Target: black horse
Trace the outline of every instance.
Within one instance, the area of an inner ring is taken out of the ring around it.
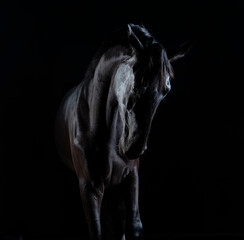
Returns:
[[[74,170],[78,178],[81,197],[89,228],[90,238],[94,240],[110,239],[108,234],[102,228],[107,224],[101,221],[101,206],[107,190],[116,186],[120,189],[122,200],[116,204],[123,202],[124,210],[126,210],[124,221],[120,220],[121,228],[113,233],[111,239],[122,239],[123,235],[127,239],[140,239],[142,235],[142,224],[140,218],[138,202],[138,176],[139,158],[147,148],[147,142],[153,117],[159,104],[171,89],[171,81],[173,74],[171,62],[184,55],[184,50],[168,58],[165,50],[161,44],[155,40],[149,32],[142,26],[128,24],[110,36],[102,45],[93,59],[82,82],[67,93],[58,112],[55,130],[57,149],[62,159],[70,168]]]

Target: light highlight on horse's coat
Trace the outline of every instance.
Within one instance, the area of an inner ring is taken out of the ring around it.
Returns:
[[[115,75],[114,80],[114,86],[115,94],[117,98],[119,109],[119,114],[122,121],[122,134],[119,143],[119,152],[124,155],[129,148],[136,139],[137,137],[137,124],[135,116],[135,114],[132,109],[131,111],[127,110],[127,106],[129,99],[129,98],[133,93],[134,83],[135,85],[134,79],[134,75],[132,67],[127,64],[121,64],[118,69]]]

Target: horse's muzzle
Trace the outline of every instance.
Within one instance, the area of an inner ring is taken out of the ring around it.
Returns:
[[[126,153],[125,155],[127,159],[132,160],[136,159],[142,156],[147,149],[147,146],[145,146],[139,149],[140,148],[134,147],[132,146]]]

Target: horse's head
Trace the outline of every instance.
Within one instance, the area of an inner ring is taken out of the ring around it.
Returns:
[[[135,120],[137,124],[136,139],[130,146],[125,153],[125,156],[129,159],[134,159],[142,155],[147,148],[147,142],[153,118],[157,108],[162,99],[167,95],[171,88],[171,80],[173,77],[173,70],[165,50],[160,43],[157,42],[148,32],[145,28],[133,25],[128,25],[129,39],[133,48],[135,49],[137,57],[137,61],[134,66],[133,69],[135,77],[134,82],[134,88],[133,92],[130,96],[127,107],[128,112],[134,112]]]
[[[120,111],[122,126],[121,136],[119,142],[119,154],[129,159],[135,159],[142,155],[147,148],[147,142],[153,118],[159,104],[171,89],[171,80],[173,77],[173,70],[171,65],[171,61],[184,56],[184,49],[179,52],[179,54],[175,54],[170,58],[168,58],[166,51],[160,43],[155,40],[145,28],[134,24],[129,24],[126,29],[127,44],[132,51],[132,57],[126,64],[126,61],[121,64],[118,70],[115,78],[117,79],[115,85],[117,99]]]

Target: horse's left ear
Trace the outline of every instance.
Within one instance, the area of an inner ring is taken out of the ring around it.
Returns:
[[[144,50],[144,47],[142,43],[136,35],[132,29],[132,24],[128,24],[127,27],[127,36],[130,42],[138,52],[140,52]]]
[[[184,43],[179,47],[179,48],[167,51],[168,58],[170,62],[173,62],[179,59],[184,57],[186,54],[191,48],[194,44],[194,42],[192,41],[188,41]]]

